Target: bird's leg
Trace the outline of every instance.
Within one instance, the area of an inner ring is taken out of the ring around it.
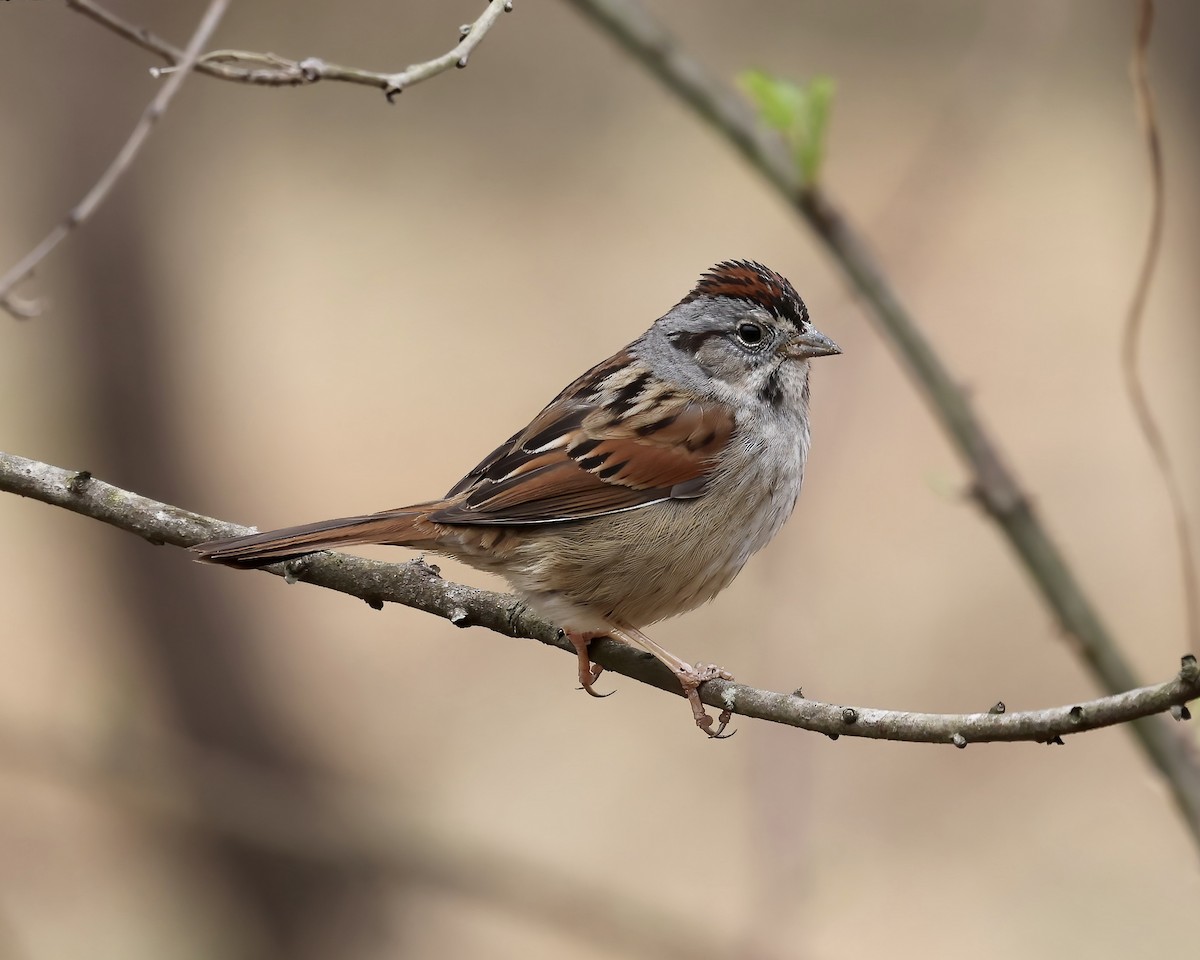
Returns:
[[[605,698],[615,691],[607,693],[598,693],[593,689],[593,685],[604,670],[601,665],[591,663],[588,650],[589,643],[593,638],[607,635],[601,632],[582,633],[566,630],[562,630],[566,637],[576,650],[578,659],[578,672],[581,688],[591,696],[598,698]]]
[[[712,679],[732,680],[733,676],[715,665],[689,664],[659,645],[639,630],[627,624],[610,627],[610,635],[632,645],[640,646],[667,666],[676,676],[691,707],[696,724],[709,738],[725,738],[731,735],[724,732],[732,714],[728,708],[723,710],[718,717],[716,730],[712,730],[713,718],[707,714],[699,697],[698,690],[701,684]]]

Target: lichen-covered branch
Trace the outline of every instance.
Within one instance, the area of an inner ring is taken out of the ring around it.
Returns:
[[[1043,710],[1006,713],[1001,707],[963,715],[918,713],[853,707],[808,699],[799,693],[779,693],[724,681],[709,681],[700,689],[704,702],[742,716],[780,723],[827,735],[956,745],[1000,741],[1057,742],[1065,736],[1171,711],[1183,718],[1189,701],[1200,698],[1200,672],[1194,658],[1187,657],[1179,674],[1164,683],[1130,690],[1096,700]],[[418,560],[398,565],[332,553],[323,553],[266,568],[266,572],[345,593],[378,608],[390,601],[438,615],[460,627],[481,626],[509,637],[533,639],[575,655],[556,627],[531,613],[513,596],[480,590],[442,579],[436,568]],[[212,538],[250,533],[249,529],[155,501],[100,481],[85,471],[74,471],[0,452],[0,490],[42,501],[93,518],[138,535],[153,543],[186,547]],[[653,657],[614,641],[593,641],[593,659],[607,669],[678,695],[681,691],[675,677]]]
[[[448,51],[430,60],[415,64],[396,72],[377,72],[330,63],[318,57],[293,60],[270,53],[234,50],[219,50],[203,54],[196,63],[196,71],[228,81],[269,86],[299,86],[326,80],[360,84],[381,89],[390,100],[407,88],[455,67],[465,68],[472,53],[502,13],[512,11],[512,0],[487,0],[487,6],[474,23],[461,27],[459,42]],[[180,64],[183,52],[169,42],[141,26],[130,23],[91,0],[66,0],[69,6],[122,37],[163,59],[168,66],[163,72],[171,71]]]

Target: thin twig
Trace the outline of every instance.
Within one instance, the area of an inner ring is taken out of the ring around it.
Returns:
[[[702,699],[712,707],[828,735],[956,745],[1006,741],[1058,742],[1063,736],[1144,718],[1175,709],[1186,717],[1186,703],[1200,696],[1200,670],[1189,656],[1177,677],[1157,685],[1124,691],[1101,699],[1043,710],[1007,713],[1001,709],[960,715],[916,713],[852,707],[807,699],[798,693],[777,693],[727,681],[711,681],[702,686]],[[527,611],[513,596],[480,590],[442,579],[436,569],[420,561],[394,565],[340,554],[324,553],[264,569],[275,575],[328,588],[362,599],[375,608],[391,601],[432,613],[461,627],[482,626],[506,636],[536,640],[574,654],[574,649],[555,626]],[[215,538],[252,532],[246,528],[152,500],[102,482],[86,472],[75,472],[0,452],[0,489],[85,515],[136,534],[154,543],[186,547]],[[593,641],[592,658],[607,669],[681,696],[678,680],[655,658],[614,641]]]
[[[1152,196],[1151,217],[1146,244],[1124,330],[1121,358],[1126,391],[1145,441],[1152,454],[1170,502],[1179,556],[1185,607],[1185,629],[1189,645],[1200,645],[1200,598],[1197,593],[1197,568],[1190,537],[1190,528],[1184,497],[1168,449],[1153,413],[1139,373],[1140,346],[1147,299],[1160,254],[1165,218],[1165,179],[1161,144],[1152,90],[1147,71],[1147,52],[1152,32],[1154,9],[1153,0],[1141,0],[1137,32],[1129,69],[1148,154]]]
[[[202,49],[218,25],[230,0],[211,0],[179,61],[179,69],[168,80],[146,107],[128,139],[109,166],[84,197],[42,241],[0,279],[0,305],[20,320],[39,316],[41,308],[37,302],[13,298],[11,292],[14,286],[29,276],[39,263],[47,256],[78,226],[88,220],[131,166],[154,126],[162,116],[189,74]]]
[[[405,89],[455,67],[465,67],[472,53],[502,13],[512,11],[512,0],[488,0],[485,10],[473,23],[461,29],[459,42],[449,51],[428,61],[412,65],[401,71],[385,73],[334,64],[316,57],[293,60],[272,53],[234,50],[213,51],[198,58],[196,70],[227,81],[269,86],[295,86],[312,84],[322,80],[338,81],[370,86],[383,90],[389,101]],[[163,59],[169,65],[157,73],[171,73],[181,62],[182,53],[178,48],[145,28],[126,21],[91,0],[66,0],[69,6],[119,35]]]
[[[894,349],[973,475],[974,496],[1005,535],[1049,607],[1102,690],[1113,693],[1139,686],[1138,679],[1013,475],[992,438],[970,408],[968,400],[893,289],[865,241],[826,191],[804,188],[779,137],[763,132],[745,102],[676,44],[675,39],[634,0],[568,0],[608,34],[747,159],[806,221],[870,309],[870,315]],[[1200,845],[1200,762],[1192,745],[1159,723],[1134,723],[1131,729],[1166,780],[1195,840]]]
[[[132,24],[90,0],[66,0],[69,6],[120,36],[161,57],[169,67],[156,69],[154,74],[170,76],[145,111],[126,144],[96,184],[39,245],[0,278],[0,307],[19,319],[30,319],[42,313],[39,302],[18,297],[11,291],[78,226],[89,218],[130,166],[150,132],[192,69],[231,81],[264,85],[302,85],[327,80],[364,84],[382,89],[390,100],[411,86],[456,67],[467,67],[470,56],[502,13],[512,10],[512,0],[490,0],[477,21],[461,29],[459,42],[445,54],[394,73],[380,73],[332,64],[315,57],[294,61],[268,53],[222,50],[200,55],[230,0],[213,0],[186,49],[182,51],[146,28]]]

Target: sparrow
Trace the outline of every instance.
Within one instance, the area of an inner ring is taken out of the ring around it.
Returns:
[[[810,443],[809,412],[810,360],[842,351],[811,323],[808,308],[787,279],[756,261],[722,261],[704,273],[686,296],[631,343],[572,381],[529,422],[479,462],[441,498],[364,515],[339,518],[204,543],[192,548],[201,560],[241,568],[263,567],[334,547],[381,543],[446,555],[504,577],[529,608],[560,627],[577,651],[579,683],[591,695],[602,668],[590,662],[587,645],[596,637],[610,637],[646,650],[676,674],[698,727],[710,737],[723,737],[731,711],[721,713],[716,729],[700,700],[698,687],[709,679],[733,677],[717,666],[687,663],[641,632],[645,626],[705,604],[730,584],[751,556],[771,541],[797,505]]]

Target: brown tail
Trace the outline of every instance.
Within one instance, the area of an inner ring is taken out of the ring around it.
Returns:
[[[371,543],[406,545],[414,541],[426,541],[435,534],[424,509],[414,508],[361,516],[333,519],[254,534],[210,541],[190,548],[202,561],[243,568],[255,568],[296,558],[332,547]]]

